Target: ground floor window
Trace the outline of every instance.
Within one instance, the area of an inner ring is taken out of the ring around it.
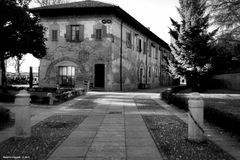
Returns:
[[[69,66],[60,66],[59,69],[59,85],[65,87],[73,87],[75,84],[75,67]]]

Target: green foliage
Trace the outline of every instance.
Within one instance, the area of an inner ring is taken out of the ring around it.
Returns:
[[[209,15],[206,14],[206,2],[199,0],[180,0],[180,7],[177,9],[182,19],[180,23],[171,19],[173,27],[169,32],[173,40],[171,46],[172,52],[176,60],[170,62],[170,65],[172,74],[175,74],[183,76],[187,78],[187,83],[193,87],[199,86],[206,78],[207,74],[211,67],[212,51],[212,47],[213,37],[216,32],[216,30],[210,33],[207,32],[208,27]]]
[[[208,3],[211,17],[213,24],[218,26],[219,27],[226,33],[228,33],[232,35],[231,39],[228,40],[234,39],[235,40],[239,39],[240,29],[239,22],[240,24],[240,0],[208,0]]]
[[[0,14],[5,16],[0,16],[0,33],[1,37],[0,54],[0,60],[2,72],[2,78],[3,86],[7,85],[6,84],[5,69],[4,61],[10,57],[14,57],[15,56],[21,59],[22,55],[30,53],[36,58],[40,58],[46,55],[46,50],[44,34],[45,29],[40,23],[38,17],[29,12],[27,4],[31,1],[29,0],[0,0]]]
[[[1,126],[2,125],[8,123],[10,120],[10,110],[0,106],[0,128]]]

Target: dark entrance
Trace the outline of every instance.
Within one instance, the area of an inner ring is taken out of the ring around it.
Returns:
[[[105,68],[104,64],[95,64],[95,87],[98,88],[104,88],[105,80]]]

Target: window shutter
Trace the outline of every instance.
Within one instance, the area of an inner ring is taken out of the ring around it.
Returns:
[[[155,55],[156,53],[155,58],[158,59],[158,47],[154,48],[156,49],[156,52]]]
[[[106,37],[107,35],[107,27],[104,25],[102,25],[102,37]]]
[[[71,25],[67,25],[66,28],[66,36],[65,34],[66,41],[71,41]]]
[[[152,53],[152,45],[148,46],[150,47],[149,50],[150,48],[149,53],[149,57],[153,56],[151,55]]]
[[[84,25],[80,25],[79,29],[80,27],[79,40],[80,41],[82,41],[80,42],[84,41]]]
[[[134,51],[135,47],[135,34],[134,33],[130,35],[132,35],[132,48]]]
[[[129,41],[128,36],[129,36],[127,31],[126,33],[126,47],[129,48]]]
[[[146,54],[147,52],[147,44],[144,40],[143,45],[143,53]]]
[[[49,29],[49,35],[48,40],[52,41],[52,29]]]

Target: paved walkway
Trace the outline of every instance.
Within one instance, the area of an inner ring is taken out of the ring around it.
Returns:
[[[153,99],[168,110],[172,114],[174,114],[186,122],[186,113],[179,111],[168,105],[159,99],[159,93],[153,93],[124,93],[90,92],[88,96],[84,97],[79,97],[58,106],[55,106],[48,109],[42,109],[35,105],[32,110],[35,115],[31,119],[32,125],[33,125],[56,113],[83,114],[88,116],[69,136],[51,155],[48,160],[106,160],[146,160],[161,160],[162,158],[152,138],[147,129],[147,128],[133,99],[136,96],[141,96]],[[226,151],[233,155],[236,159],[240,159],[240,146],[232,139],[228,137],[227,138],[219,135],[212,130],[206,127],[208,137]],[[0,142],[14,135],[14,128],[10,128],[0,132]],[[81,103],[88,97],[95,97],[90,100],[91,103],[84,103],[84,107]],[[156,115],[160,113],[152,113]]]
[[[88,117],[75,131],[71,133],[67,140],[64,141],[55,151],[50,157],[49,160],[62,160],[66,159],[73,160],[77,159],[80,160],[86,159],[87,160],[101,160],[105,159],[114,160],[146,160],[144,159],[153,160],[161,160],[162,158],[153,140],[150,135],[142,118],[132,98],[133,96],[130,94],[118,93],[112,93],[108,94],[107,93],[100,99],[94,100],[96,105],[94,109],[90,112]]]

